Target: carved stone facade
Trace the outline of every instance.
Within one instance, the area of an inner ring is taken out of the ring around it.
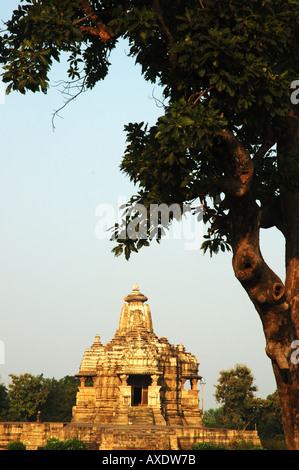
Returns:
[[[77,395],[76,404],[73,409],[72,423],[90,423],[102,425],[116,425],[185,426],[202,426],[202,418],[199,403],[197,383],[202,377],[198,375],[198,362],[195,356],[187,353],[181,344],[175,347],[168,342],[166,338],[158,338],[153,330],[152,319],[147,297],[143,295],[136,284],[131,293],[125,299],[121,312],[119,327],[111,341],[103,346],[97,334],[93,345],[85,352],[78,375],[81,382]],[[184,389],[185,381],[190,381],[191,389]]]

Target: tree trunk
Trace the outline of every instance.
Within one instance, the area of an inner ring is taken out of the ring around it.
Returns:
[[[260,249],[259,236],[261,216],[261,211],[250,191],[251,181],[254,176],[253,162],[246,150],[231,133],[225,132],[222,136],[222,145],[217,149],[217,153],[223,157],[226,178],[225,191],[230,206],[229,221],[229,228],[233,252],[233,268],[236,276],[246,291],[260,316],[266,340],[266,353],[271,360],[281,404],[284,430],[287,448],[299,450],[299,375],[297,362],[292,353],[292,348],[298,336],[298,313],[299,294],[298,285],[299,213],[298,194],[294,194],[289,191],[282,191],[283,226],[286,239],[286,284],[272,271],[263,259]],[[285,151],[286,146],[294,162],[294,148],[298,155],[299,143],[299,121],[294,119],[289,122],[280,146]],[[298,132],[294,132],[295,127]]]
[[[281,187],[281,199],[283,227],[286,243],[286,251],[285,255],[286,269],[286,279],[285,281],[286,293],[290,308],[290,313],[296,332],[296,336],[295,341],[299,336],[299,193],[298,188],[289,185]],[[292,112],[286,121],[286,127],[278,143],[278,163],[280,171],[285,171],[290,177],[294,171],[295,183],[298,186],[299,150],[299,118]],[[293,414],[294,425],[293,436],[293,442],[290,443],[290,447],[299,451],[299,397],[298,393],[299,385],[294,376],[294,381],[292,389],[290,391],[281,384],[281,402],[285,401],[284,409],[284,421],[290,421],[290,415]],[[294,368],[298,369],[299,366],[290,361]],[[299,345],[298,341],[294,344]]]
[[[293,188],[288,185],[287,187],[282,187],[281,194],[281,198],[283,225],[283,229],[286,241],[286,289],[292,312],[292,316],[298,336],[299,338],[299,192],[297,187]],[[298,186],[299,162],[299,118],[293,114],[287,118],[287,124],[285,130],[278,143],[278,163],[280,171],[286,171],[290,174],[297,169],[297,173],[294,174],[295,182]],[[290,161],[292,165],[288,168]]]
[[[236,276],[246,291],[260,316],[266,340],[266,353],[271,360],[280,398],[285,436],[288,449],[299,449],[298,421],[299,411],[299,381],[298,366],[291,361],[292,353],[291,347],[297,336],[292,316],[292,310],[287,296],[285,287],[280,279],[269,267],[265,262],[259,249],[259,220],[260,208],[248,195],[233,202],[230,214],[233,254],[233,267]]]

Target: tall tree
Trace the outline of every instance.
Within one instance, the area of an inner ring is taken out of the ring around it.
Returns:
[[[221,409],[221,417],[224,422],[227,421],[233,422],[237,429],[246,429],[255,420],[258,415],[259,409],[259,400],[255,399],[254,394],[257,390],[257,388],[253,383],[254,378],[253,377],[250,369],[244,365],[237,364],[234,368],[227,370],[221,371],[216,388],[215,397],[217,402],[223,405]]]
[[[76,396],[80,382],[78,378],[71,376],[66,376],[58,381],[54,378],[50,379],[45,379],[45,385],[49,392],[46,400],[40,409],[41,413],[41,418],[43,421],[60,422],[70,422],[72,417],[72,408],[76,403]]]
[[[0,383],[0,420],[5,420],[6,418],[7,411],[9,408],[8,390],[7,390],[6,386],[2,383]]]
[[[128,40],[131,54],[142,67],[142,73],[146,80],[160,83],[164,90],[164,113],[151,128],[143,123],[131,123],[126,126],[128,144],[120,168],[141,189],[128,203],[126,216],[133,225],[115,228],[116,239],[120,243],[113,249],[116,255],[124,253],[126,258],[157,236],[165,223],[160,216],[153,225],[150,215],[153,204],[177,204],[181,207],[200,199],[208,229],[203,248],[211,253],[227,249],[232,250],[233,270],[260,316],[266,340],[266,352],[272,363],[281,402],[285,435],[288,449],[299,449],[299,375],[295,348],[299,329],[299,118],[297,91],[289,88],[296,87],[299,70],[299,12],[297,0],[260,0],[215,2],[208,0],[23,0],[8,22],[0,42],[0,59],[4,64],[3,81],[7,83],[9,90],[46,92],[49,85],[49,73],[53,60],[58,60],[62,51],[69,54],[69,77],[79,85],[78,93],[85,88],[91,88],[108,74],[110,52],[121,37]],[[259,244],[260,228],[277,227],[285,238],[286,279],[284,283],[264,261]],[[137,202],[147,209],[145,224],[137,224],[135,214],[129,211]]]
[[[44,402],[45,402],[49,392],[44,383],[43,373],[37,376],[27,373],[17,376],[10,373],[11,381],[9,385],[9,390],[8,394],[10,401],[9,413],[10,419],[13,419],[17,421],[29,421],[36,420],[37,414]]]
[[[267,396],[266,400],[261,400],[261,404],[259,413],[258,426],[259,436],[262,437],[271,438],[275,436],[283,434],[282,420],[281,413],[281,409],[279,397],[277,391],[272,394]]]

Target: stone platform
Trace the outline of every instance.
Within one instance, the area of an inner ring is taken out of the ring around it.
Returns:
[[[261,445],[257,431],[242,431],[199,427],[167,426],[102,425],[91,423],[76,424],[68,423],[57,423],[1,422],[0,427],[0,450],[5,450],[10,442],[18,440],[26,445],[27,450],[35,450],[46,445],[47,440],[53,437],[64,440],[76,437],[85,442],[90,450],[191,450],[192,445],[201,442],[211,442],[218,444],[226,445],[236,439],[246,439],[257,445]]]

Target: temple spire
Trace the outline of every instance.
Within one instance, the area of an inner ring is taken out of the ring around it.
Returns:
[[[125,303],[124,304],[121,313],[119,327],[119,333],[125,333],[133,329],[137,329],[141,328],[146,330],[149,332],[153,332],[153,328],[151,314],[149,307],[149,305],[145,303],[148,299],[147,297],[140,292],[139,287],[137,283],[135,283],[132,292],[124,298]]]

